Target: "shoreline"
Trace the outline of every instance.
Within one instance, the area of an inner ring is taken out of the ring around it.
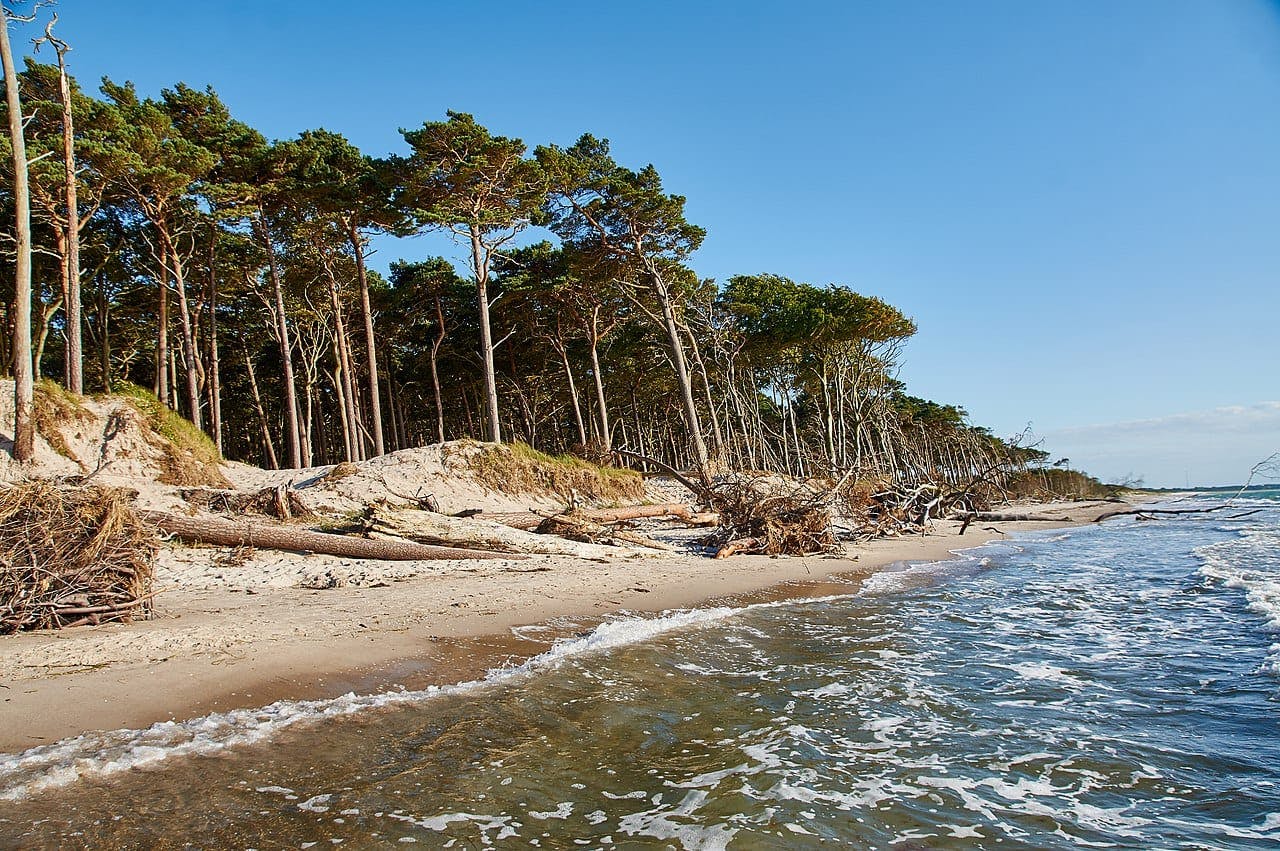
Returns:
[[[867,576],[901,562],[937,562],[1010,533],[1085,525],[1116,503],[1047,503],[1018,509],[1065,515],[1069,522],[1015,521],[973,526],[960,536],[956,521],[939,521],[928,535],[875,540],[848,546],[845,556],[788,557],[738,556],[723,560],[687,555],[597,561],[557,557],[533,558],[514,569],[469,564],[381,587],[168,590],[154,620],[7,636],[0,639],[0,753],[16,753],[91,731],[146,727],[157,722],[197,718],[210,713],[261,707],[280,699],[315,699],[454,683],[479,678],[492,668],[517,663],[545,651],[556,638],[582,631],[617,613],[652,614],[664,611],[851,593]]]

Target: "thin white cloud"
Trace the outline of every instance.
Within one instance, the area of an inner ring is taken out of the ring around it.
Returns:
[[[1056,457],[1069,457],[1074,465],[1107,480],[1121,480],[1137,476],[1154,486],[1215,485],[1241,482],[1253,464],[1280,449],[1280,400],[1262,402],[1181,413],[1155,418],[1050,430],[1043,433],[1043,447]]]

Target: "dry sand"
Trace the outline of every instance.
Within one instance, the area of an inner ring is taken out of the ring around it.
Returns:
[[[316,570],[314,557],[262,553],[252,565],[176,551],[164,564],[159,582],[177,586],[162,594],[155,620],[4,637],[0,657],[0,752],[20,751],[92,729],[141,728],[157,721],[197,717],[212,711],[261,706],[280,698],[312,698],[468,679],[497,664],[540,652],[546,644],[521,639],[512,628],[564,618],[586,625],[619,611],[649,612],[761,597],[808,597],[830,592],[829,582],[846,591],[871,572],[902,561],[933,561],[1012,532],[1087,522],[1115,504],[1071,503],[1025,508],[1070,517],[1072,523],[1008,522],[975,524],[961,537],[956,523],[941,520],[929,535],[882,540],[854,546],[841,558],[774,558],[743,556],[717,561],[693,553],[646,558],[633,554],[607,560],[538,555],[522,561],[427,563],[328,562],[342,585],[321,590],[298,587],[299,575]]]

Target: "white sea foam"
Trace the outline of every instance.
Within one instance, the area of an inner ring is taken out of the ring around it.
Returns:
[[[67,785],[82,777],[109,774],[150,766],[173,757],[214,753],[225,748],[261,742],[294,725],[383,707],[418,703],[444,695],[464,693],[555,667],[566,659],[587,653],[601,652],[654,638],[663,634],[722,621],[740,611],[727,606],[667,613],[656,618],[629,618],[603,623],[586,636],[562,640],[549,650],[518,665],[494,670],[479,680],[412,691],[393,691],[367,695],[350,693],[331,699],[303,701],[280,701],[261,708],[234,710],[180,722],[160,722],[144,730],[120,730],[104,733],[90,733],[0,758],[0,798],[12,800],[43,790]]]
[[[403,690],[361,695],[350,693],[331,699],[300,701],[283,700],[261,708],[234,710],[180,722],[161,722],[143,730],[121,730],[81,735],[12,755],[0,755],[0,799],[15,800],[43,790],[65,786],[82,777],[106,775],[151,766],[174,757],[211,754],[226,748],[260,743],[297,724],[350,715],[372,709],[419,703],[447,695],[463,694],[555,668],[566,660],[583,654],[604,652],[652,639],[668,633],[715,624],[747,611],[793,605],[798,601],[777,600],[735,608],[726,606],[666,612],[656,617],[626,617],[601,623],[587,635],[557,641],[550,649],[517,665],[495,669],[479,680],[415,690]],[[809,603],[831,602],[855,595],[828,595],[803,601]]]
[[[1202,576],[1219,581],[1227,587],[1244,591],[1247,608],[1262,618],[1267,629],[1280,632],[1280,532],[1270,528],[1262,529],[1247,528],[1239,530],[1237,538],[1204,546],[1194,550],[1203,563],[1199,571]],[[1260,670],[1280,677],[1280,643],[1271,644],[1266,659],[1260,664]]]

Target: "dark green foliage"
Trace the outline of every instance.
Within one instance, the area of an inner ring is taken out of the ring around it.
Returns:
[[[654,165],[633,168],[615,161],[607,140],[586,133],[568,147],[541,145],[531,157],[524,141],[495,134],[461,111],[403,132],[407,150],[374,158],[329,129],[315,129],[275,142],[235,118],[213,89],[178,83],[153,98],[105,79],[98,98],[72,84],[81,195],[85,377],[90,387],[122,391],[163,439],[208,468],[220,459],[214,431],[227,458],[288,464],[287,436],[296,420],[300,463],[324,464],[373,454],[372,424],[380,414],[388,450],[444,439],[502,434],[532,446],[519,458],[571,452],[599,459],[622,446],[676,466],[763,468],[826,476],[851,467],[871,475],[956,479],[1032,465],[1041,482],[1067,484],[1063,471],[1042,470],[1043,452],[1010,444],[968,423],[965,409],[911,397],[896,377],[903,342],[917,332],[913,320],[882,300],[840,284],[812,285],[774,274],[736,275],[720,286],[697,275],[689,265],[707,231],[686,219],[686,198],[668,190]],[[39,366],[56,377],[64,370],[57,251],[62,171],[53,155],[32,167],[36,202],[36,338],[46,340]],[[466,272],[445,258],[391,263],[388,279],[365,268],[371,235],[407,235],[427,229],[450,232],[459,242]],[[31,62],[24,75],[33,153],[61,151],[56,67]],[[10,181],[0,181],[0,202],[12,204]],[[170,389],[167,407],[144,387]],[[529,228],[541,240],[519,247]],[[292,400],[285,374],[297,377]]]

